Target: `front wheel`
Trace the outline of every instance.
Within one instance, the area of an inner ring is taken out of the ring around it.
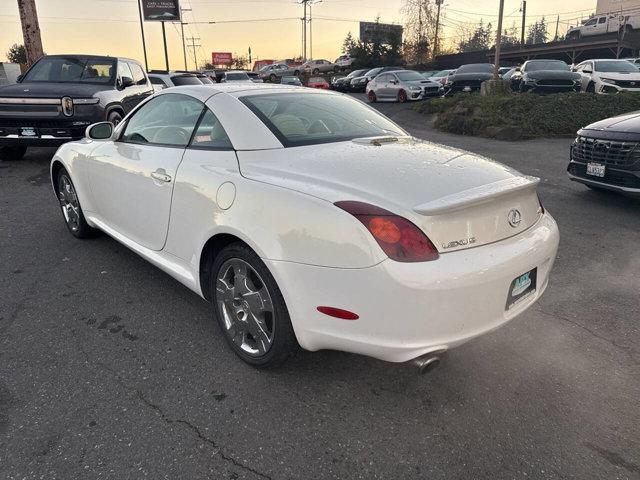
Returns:
[[[398,93],[398,102],[401,103],[405,103],[407,100],[407,95],[405,91],[404,90],[400,90]]]
[[[57,193],[65,223],[71,234],[78,238],[85,238],[93,236],[96,231],[91,227],[87,223],[80,205],[78,197],[74,186],[66,170],[61,170],[57,177]]]
[[[7,161],[12,160],[21,160],[26,153],[28,147],[20,146],[5,146],[0,148],[0,159]]]
[[[376,95],[373,90],[370,90],[367,95],[367,97],[370,103],[375,103],[377,100]]]
[[[277,76],[275,74],[271,74],[269,78],[269,80],[271,83],[275,83],[277,79]]]
[[[257,368],[271,368],[279,366],[296,353],[299,349],[284,299],[276,281],[258,255],[242,243],[234,243],[223,249],[216,258],[211,269],[210,286],[212,292],[216,318],[229,345],[243,361]]]
[[[319,74],[319,70],[320,69],[316,68],[314,69],[313,69],[312,73],[314,74],[312,75],[316,75]]]

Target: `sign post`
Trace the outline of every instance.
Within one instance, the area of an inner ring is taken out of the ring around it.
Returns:
[[[160,21],[162,26],[162,30],[166,70],[169,71],[169,63],[166,36],[165,22],[168,21],[172,22],[177,21],[182,22],[179,0],[141,0],[144,19],[146,21]]]

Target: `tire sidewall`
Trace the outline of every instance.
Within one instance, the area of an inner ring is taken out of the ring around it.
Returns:
[[[60,204],[59,205],[59,209],[66,227],[73,236],[77,238],[86,238],[92,236],[95,230],[91,227],[87,223],[83,213],[79,198],[78,197],[79,221],[79,228],[74,231],[66,220]],[[60,186],[60,181],[63,176],[67,177],[74,190],[76,196],[78,195],[76,187],[69,173],[63,167],[58,173],[55,180],[56,184],[56,192],[59,196]]]
[[[244,244],[240,243],[235,243],[224,248],[216,257],[212,265],[209,281],[215,318],[229,346],[243,361],[255,367],[266,368],[277,366],[292,355],[293,344],[297,348],[297,344],[286,305],[282,294],[275,280],[266,266],[259,256]],[[228,335],[225,324],[218,306],[217,297],[216,282],[220,269],[224,263],[231,259],[240,259],[247,263],[258,273],[269,292],[274,309],[273,332],[273,342],[267,353],[259,357],[250,355],[235,344]]]

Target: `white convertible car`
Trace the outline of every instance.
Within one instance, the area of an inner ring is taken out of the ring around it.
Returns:
[[[213,303],[215,316],[232,349],[243,361],[258,367],[277,366],[298,350],[338,349],[394,362],[412,361],[423,371],[434,365],[445,351],[504,324],[531,306],[545,290],[560,239],[555,221],[542,207],[536,192],[537,180],[481,156],[416,139],[366,104],[343,94],[288,86],[243,85],[185,86],[162,91],[136,107],[116,128],[106,122],[89,126],[85,139],[60,146],[51,163],[52,181],[67,227],[74,236],[82,239],[99,228]]]

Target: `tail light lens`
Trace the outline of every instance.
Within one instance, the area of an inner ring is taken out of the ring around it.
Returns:
[[[439,256],[437,249],[427,236],[416,226],[408,220],[381,208],[363,202],[353,201],[341,201],[335,203],[336,206],[356,217],[369,231],[385,253],[390,259],[401,262],[420,262],[436,260]]]

